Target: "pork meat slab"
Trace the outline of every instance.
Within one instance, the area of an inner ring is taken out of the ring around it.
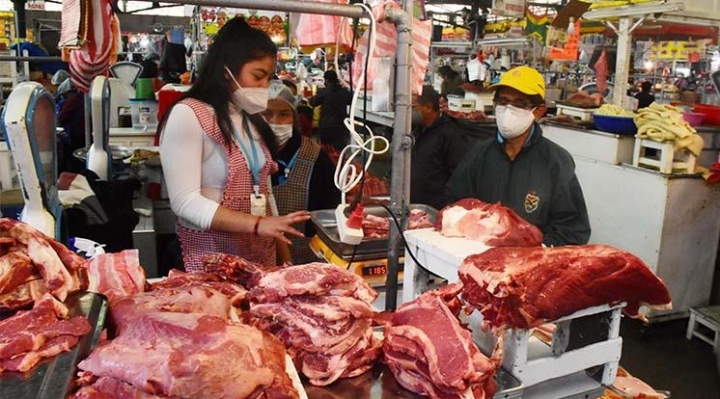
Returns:
[[[229,398],[254,398],[264,392],[268,397],[297,398],[298,395],[285,371],[285,348],[277,338],[254,327],[230,323],[218,317],[194,314],[159,312],[145,314],[127,324],[117,338],[97,348],[79,364],[79,368],[98,377],[111,377],[128,383],[137,389],[155,395],[213,399]]]
[[[520,217],[511,209],[497,203],[492,205],[476,199],[463,199],[442,209],[436,219],[435,229],[445,236],[452,237],[463,237],[482,242],[486,245],[492,247],[519,246],[540,246],[542,242],[542,234],[539,229]]]

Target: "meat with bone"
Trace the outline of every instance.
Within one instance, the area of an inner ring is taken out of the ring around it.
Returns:
[[[106,296],[112,302],[115,298],[133,294],[144,291],[146,281],[144,270],[139,262],[139,251],[134,249],[132,250],[126,250],[118,253],[100,254],[94,257],[90,262],[88,266],[88,278],[89,282],[88,291],[100,293]]]
[[[213,273],[205,273],[201,272],[189,274],[175,269],[169,271],[168,277],[158,282],[151,285],[151,291],[169,288],[198,287],[206,287],[222,292],[230,301],[232,306],[239,307],[244,299],[247,292],[243,287],[226,281],[222,281],[218,275]]]
[[[570,314],[582,309],[609,303],[628,302],[625,313],[631,316],[637,316],[640,304],[663,309],[670,309],[671,299],[666,286],[638,257],[621,250],[603,245],[585,245],[553,248],[531,247],[517,247],[493,248],[483,253],[467,257],[460,267],[459,276],[464,286],[462,296],[469,304],[482,312],[484,321],[491,327],[531,328]]]
[[[231,309],[231,304],[228,298],[220,292],[211,288],[196,286],[189,287],[167,288],[116,298],[110,305],[110,311],[112,319],[118,331],[122,331],[122,328],[134,319],[146,313],[157,312],[167,312],[196,313],[219,317],[228,320]]]
[[[463,199],[442,209],[436,218],[435,229],[445,236],[452,237],[463,237],[482,242],[488,246],[495,247],[518,246],[540,246],[542,242],[542,234],[539,229],[518,216],[512,209],[505,207],[500,204],[490,204],[474,199]]]
[[[377,297],[377,292],[370,287],[362,278],[355,274],[331,264],[317,262],[302,265],[298,265],[281,268],[263,274],[252,288],[248,294],[248,298],[256,303],[277,302],[286,297],[303,295],[320,296],[329,295],[354,297],[370,305]]]
[[[64,305],[58,302],[49,294],[45,294],[35,305],[33,309],[26,311],[20,311],[13,316],[0,321],[0,372],[6,370],[24,372],[32,368],[43,358],[54,356],[64,351],[68,351],[77,343],[79,338],[89,332],[91,328],[87,320],[81,316],[67,319],[68,311]]]
[[[77,367],[99,378],[106,377],[122,381],[148,394],[183,398],[228,399],[246,398],[253,399],[264,393],[266,397],[291,399],[299,396],[285,370],[285,360],[286,352],[281,342],[270,334],[249,326],[229,323],[219,317],[197,314],[160,312],[145,314],[127,324],[117,338],[96,349]]]
[[[372,336],[373,311],[370,305],[378,295],[359,276],[333,265],[314,263],[265,270],[260,266],[228,255],[223,257],[213,256],[207,259],[214,262],[222,258],[226,266],[220,265],[221,270],[231,270],[238,266],[231,274],[248,284],[249,311],[243,314],[249,323],[274,334],[283,341],[297,368],[314,385],[327,385],[341,378],[357,376],[369,370],[380,355],[381,343]]]
[[[74,279],[58,255],[48,241],[48,239],[45,235],[29,225],[15,220],[5,218],[0,220],[0,236],[14,239],[18,242],[27,247],[27,255],[38,269],[44,281],[45,286],[48,291],[61,301],[64,301],[69,293],[76,291],[80,288],[80,282]]]
[[[496,389],[494,378],[495,371],[499,364],[499,359],[489,359],[482,354],[472,340],[470,331],[461,326],[456,316],[446,304],[446,300],[451,300],[460,293],[460,284],[449,285],[443,292],[428,292],[398,308],[389,325],[385,327],[384,355],[386,363],[400,385],[411,391],[430,398],[449,399],[472,397],[478,399],[492,398]]]

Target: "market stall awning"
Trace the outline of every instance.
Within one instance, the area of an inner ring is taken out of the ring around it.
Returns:
[[[656,38],[659,37],[664,40],[677,39],[687,40],[689,39],[712,39],[715,44],[717,43],[718,33],[718,27],[685,25],[669,23],[650,23],[652,24],[643,25],[637,28],[633,33],[633,38],[646,37]]]

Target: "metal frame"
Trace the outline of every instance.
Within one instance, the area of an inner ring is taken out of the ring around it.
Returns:
[[[413,0],[402,0],[402,10],[393,9],[389,7],[385,9],[384,17],[396,25],[398,36],[395,64],[395,88],[394,92],[395,118],[392,144],[391,211],[405,227],[409,207],[410,187],[410,171],[412,140],[411,131],[411,117],[412,41],[412,16]],[[287,0],[178,0],[177,4],[230,7],[331,15],[359,18],[367,16],[365,10],[357,6]],[[387,296],[386,309],[394,310],[397,304],[398,273],[402,239],[400,230],[391,222],[388,249],[388,267],[386,287]],[[141,1],[152,2],[151,0],[139,0]]]
[[[622,107],[627,107],[626,83],[630,75],[631,41],[632,32],[650,15],[660,15],[667,12],[675,12],[684,10],[684,3],[669,3],[663,1],[650,4],[640,4],[590,10],[583,14],[583,18],[593,20],[601,20],[617,34],[618,38],[615,83],[613,91],[613,103]],[[619,19],[618,27],[606,19]]]

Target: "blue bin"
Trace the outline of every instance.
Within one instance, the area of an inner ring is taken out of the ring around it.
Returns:
[[[635,125],[634,118],[632,117],[610,116],[594,114],[593,117],[594,123],[597,129],[601,131],[611,133],[623,135],[633,135],[637,134],[637,126]]]

